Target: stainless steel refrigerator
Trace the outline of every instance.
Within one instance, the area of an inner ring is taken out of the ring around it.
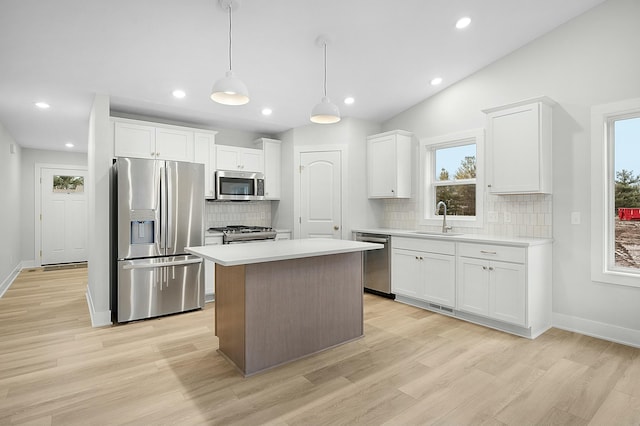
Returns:
[[[200,164],[131,158],[116,158],[112,172],[112,185],[111,212],[115,238],[112,242],[112,282],[111,305],[114,322],[125,322],[202,308],[204,304],[204,266],[201,259],[185,252],[185,247],[203,245],[204,235],[203,223],[204,211],[204,166]]]

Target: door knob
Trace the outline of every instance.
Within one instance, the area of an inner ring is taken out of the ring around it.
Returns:
[[[336,231],[339,230],[339,226],[335,225],[334,225],[333,229]]]

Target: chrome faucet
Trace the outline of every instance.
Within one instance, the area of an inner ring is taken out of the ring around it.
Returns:
[[[453,228],[451,226],[447,226],[446,220],[447,212],[447,207],[444,201],[440,201],[437,203],[435,215],[439,214],[441,207],[444,207],[443,223],[442,228],[442,233],[446,233]]]

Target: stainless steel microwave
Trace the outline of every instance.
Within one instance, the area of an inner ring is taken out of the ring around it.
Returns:
[[[217,170],[215,176],[216,200],[226,201],[241,201],[264,200],[264,173],[256,172],[229,171],[223,170]]]

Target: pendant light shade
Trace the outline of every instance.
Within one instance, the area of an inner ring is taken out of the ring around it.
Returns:
[[[246,86],[239,78],[235,76],[232,70],[229,70],[224,77],[216,81],[212,88],[211,99],[218,103],[226,105],[243,105],[249,102],[249,95]]]
[[[229,70],[226,72],[225,77],[221,78],[214,83],[210,97],[215,102],[226,105],[243,105],[249,102],[249,93],[245,84],[239,78],[235,76],[232,70],[232,10],[237,9],[239,5],[237,0],[219,0],[219,4],[222,9],[228,11],[229,21]]]
[[[338,122],[341,120],[340,112],[337,106],[331,102],[327,96],[327,45],[329,42],[327,38],[323,36],[319,36],[316,41],[316,44],[324,49],[324,95],[321,100],[312,110],[310,120],[315,123],[322,124],[330,124]]]
[[[330,124],[338,122],[341,120],[340,113],[338,107],[330,101],[328,97],[324,96],[320,103],[316,104],[312,111],[310,120],[315,123],[322,124]]]

